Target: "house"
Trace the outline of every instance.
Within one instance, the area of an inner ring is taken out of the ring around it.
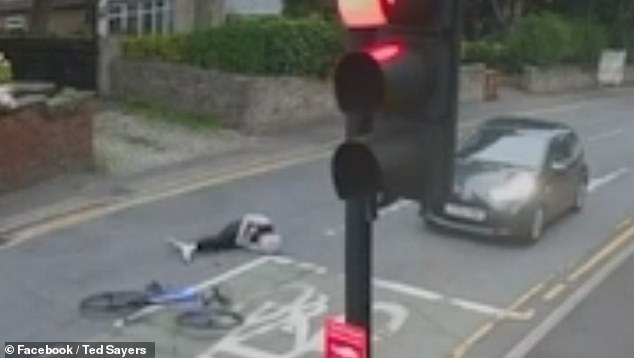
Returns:
[[[92,34],[92,29],[90,15],[86,5],[89,3],[84,0],[50,0],[52,3],[47,25],[48,33],[57,36],[83,36]],[[0,33],[23,33],[28,31],[31,23],[31,16],[32,0],[0,0]]]
[[[213,26],[223,23],[228,14],[280,14],[282,10],[282,0],[109,0],[108,7],[107,34],[120,34],[135,35],[188,32],[198,28]]]
[[[104,35],[135,35],[158,34],[191,31],[196,28],[216,25],[222,23],[228,14],[279,14],[282,10],[282,0],[100,0],[104,6],[100,18],[105,31]],[[48,23],[48,33],[58,36],[67,36],[91,34],[93,27],[88,5],[92,1],[80,0],[49,0],[53,3]],[[29,29],[32,0],[0,0],[0,32],[25,32]]]

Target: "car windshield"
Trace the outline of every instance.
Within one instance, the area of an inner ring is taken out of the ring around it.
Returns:
[[[545,155],[548,141],[545,135],[535,131],[531,131],[510,129],[488,128],[482,128],[464,140],[457,153],[459,159],[470,161],[478,161],[509,165],[534,169],[540,167],[543,162]]]

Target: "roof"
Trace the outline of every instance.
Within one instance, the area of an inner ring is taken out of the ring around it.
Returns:
[[[29,11],[32,7],[33,0],[0,0],[0,11],[5,12],[24,12]],[[53,2],[53,8],[59,8],[70,7],[85,6],[86,2],[85,0],[49,0]]]
[[[540,131],[555,132],[559,133],[573,131],[570,127],[565,124],[558,122],[535,118],[526,117],[504,116],[502,117],[497,117],[484,122],[483,126],[486,127],[504,128],[522,130],[529,130]]]

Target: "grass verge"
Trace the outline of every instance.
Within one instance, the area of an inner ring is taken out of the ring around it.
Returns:
[[[148,119],[166,123],[180,125],[191,129],[198,130],[212,131],[218,128],[220,122],[217,117],[202,115],[190,112],[178,110],[168,106],[137,99],[127,99],[122,102],[124,110],[140,115]]]

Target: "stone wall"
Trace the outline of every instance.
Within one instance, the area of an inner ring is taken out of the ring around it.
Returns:
[[[559,92],[595,88],[598,86],[597,70],[583,69],[573,66],[544,68],[540,68],[532,66],[526,66],[520,81],[521,88],[530,92],[539,93]],[[625,76],[624,80],[625,84],[634,84],[634,65],[630,65],[625,68]]]
[[[540,93],[557,92],[593,88],[597,86],[597,78],[596,71],[588,70],[584,70],[580,68],[569,66],[563,67],[541,68],[533,66],[525,66],[521,85],[526,91]]]
[[[460,93],[460,99],[463,101],[468,101],[483,100],[484,73],[487,67],[483,64],[475,64],[471,64],[463,65],[461,69],[460,80],[460,85],[459,89]]]
[[[626,84],[634,84],[634,64],[631,64],[625,68],[625,72],[624,81]]]
[[[50,107],[44,104],[28,106],[0,116],[0,193],[26,186],[46,178],[53,177],[71,170],[87,169],[94,167],[93,139],[92,104],[84,99],[80,103]]]
[[[339,116],[334,100],[331,82],[299,77],[274,77],[234,75],[182,65],[154,62],[123,60],[119,59],[112,62],[111,69],[112,96],[121,99],[136,99],[165,104],[180,110],[217,117],[224,126],[240,129],[248,133],[259,134],[276,131],[304,123],[318,121]],[[461,84],[461,100],[480,100],[482,96],[482,65],[472,65],[464,67]]]

